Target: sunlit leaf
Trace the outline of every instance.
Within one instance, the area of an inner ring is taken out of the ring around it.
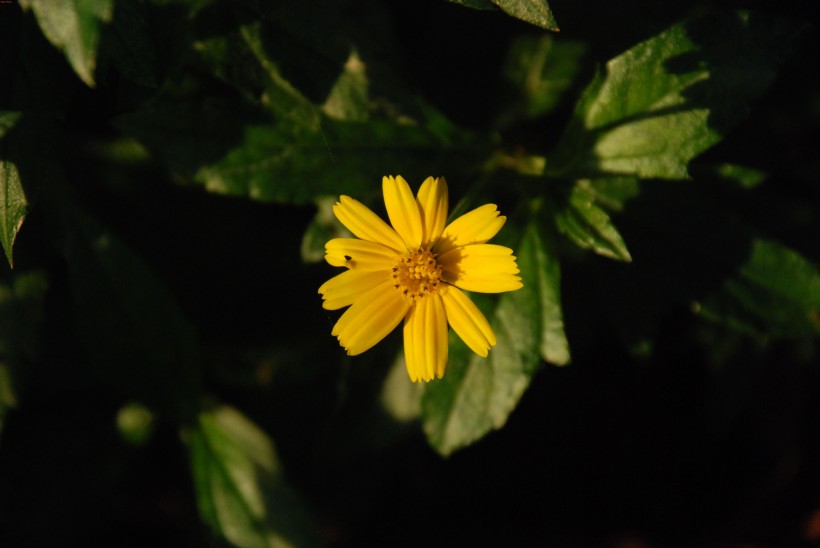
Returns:
[[[558,30],[557,24],[547,1],[545,0],[448,0],[471,8],[487,10],[497,8],[499,8],[508,14],[512,16],[537,26],[550,30]]]
[[[631,261],[631,256],[620,234],[612,223],[608,213],[596,203],[594,194],[590,191],[588,186],[579,184],[574,187],[565,205],[555,212],[554,222],[557,228],[577,245],[582,248],[589,249],[602,256],[627,262]]]
[[[645,178],[684,178],[688,176],[687,165],[690,160],[716,143],[739,121],[747,115],[753,102],[771,83],[777,70],[791,52],[805,27],[801,23],[748,13],[737,13],[700,19],[678,25],[638,45],[607,63],[605,72],[597,76],[584,93],[575,113],[574,119],[548,165],[548,173],[593,176],[601,174],[627,174]]]
[[[564,334],[559,292],[559,268],[557,258],[534,221],[526,229],[519,245],[515,247],[524,288],[502,295],[494,308],[487,306],[487,300],[473,294],[476,303],[483,304],[497,337],[497,344],[486,359],[475,355],[452,334],[450,355],[446,375],[440,380],[426,386],[422,402],[423,426],[429,442],[440,453],[447,455],[478,440],[494,429],[502,427],[529,385],[543,358],[560,365],[569,362],[568,345]]]
[[[94,73],[97,62],[97,50],[103,26],[111,21],[113,14],[114,0],[64,0],[55,2],[50,0],[19,0],[23,8],[32,10],[43,33],[52,44],[63,52],[77,75],[89,86],[95,86]]]
[[[184,430],[183,434],[188,446],[200,516],[218,539],[223,539],[235,546],[250,548],[262,547],[314,546],[315,540],[306,512],[284,481],[274,447],[269,437],[251,421],[236,410],[227,406],[219,406],[212,410],[201,412],[195,427]]]
[[[271,29],[254,23],[227,35],[210,38],[196,45],[201,60],[215,75],[240,92],[247,102],[213,99],[157,101],[154,106],[119,117],[115,124],[142,142],[174,170],[202,185],[210,192],[246,196],[254,200],[299,203],[307,203],[325,195],[367,195],[385,173],[401,173],[410,178],[422,178],[437,170],[437,164],[446,165],[448,173],[467,162],[471,165],[485,156],[487,139],[459,130],[437,111],[417,100],[414,119],[384,105],[371,115],[367,67],[353,49],[322,107],[315,105],[285,79],[265,43]]]
[[[756,187],[763,183],[767,178],[768,174],[758,169],[740,165],[724,163],[722,164],[701,166],[699,171],[726,181],[732,182],[745,189],[751,189]]]
[[[781,337],[805,337],[820,334],[820,275],[816,266],[796,252],[773,241],[759,239],[754,241],[748,258],[735,275],[728,280],[719,292],[695,306],[695,310],[708,318],[717,320],[741,331]]]
[[[0,138],[2,138],[16,123],[19,119],[22,113],[16,112],[0,111]]]
[[[343,236],[340,232],[340,226],[333,213],[332,207],[338,198],[332,197],[322,199],[318,200],[317,205],[317,214],[305,230],[302,241],[301,248],[301,256],[303,261],[310,263],[314,263],[323,260],[325,253],[325,243],[331,239]]]

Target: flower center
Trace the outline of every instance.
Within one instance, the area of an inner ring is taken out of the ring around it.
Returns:
[[[421,248],[407,253],[406,257],[400,258],[392,270],[392,275],[395,288],[414,301],[426,294],[435,294],[441,284],[441,267],[436,260],[436,256],[428,249]]]

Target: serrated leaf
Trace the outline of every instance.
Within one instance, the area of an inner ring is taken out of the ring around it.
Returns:
[[[382,101],[376,113],[371,113],[367,67],[353,49],[322,108],[312,103],[283,77],[266,44],[272,40],[270,27],[257,23],[241,27],[238,31],[198,42],[195,46],[205,67],[241,93],[248,103],[226,100],[156,101],[154,106],[117,118],[115,125],[138,139],[173,169],[205,187],[210,192],[246,196],[255,200],[305,204],[325,195],[352,194],[367,195],[384,173],[401,173],[411,178],[422,177],[436,170],[437,164],[446,162],[451,173],[460,162],[471,166],[486,156],[486,140],[460,130],[433,109],[419,102],[414,120],[395,109],[395,105]]]
[[[199,394],[198,357],[198,342],[193,328],[165,285],[140,258],[115,236],[78,210],[66,213],[66,230],[68,235],[65,253],[75,314],[74,324],[89,359],[100,377],[115,387],[161,412],[177,416],[189,412]]]
[[[678,25],[638,45],[607,63],[605,74],[599,75],[585,91],[568,130],[551,158],[547,173],[583,177],[610,174],[634,175],[639,177],[680,179],[688,176],[687,165],[690,160],[719,141],[739,121],[746,116],[752,103],[767,87],[805,29],[803,23],[740,12],[695,20]]]
[[[0,238],[5,254],[10,266],[13,266],[13,244],[21,227],[28,209],[28,202],[20,178],[17,166],[6,158],[7,143],[2,142],[2,138],[17,123],[21,116],[20,112],[8,112],[0,111]]]
[[[734,183],[745,189],[751,189],[756,187],[763,183],[767,178],[768,174],[760,170],[746,166],[725,163],[721,164],[702,166],[701,171],[724,180]]]
[[[0,158],[0,239],[9,265],[13,267],[13,245],[25,218],[28,208],[28,202],[21,181],[17,167],[14,163]]]
[[[474,9],[488,10],[499,8],[508,14],[531,24],[550,30],[558,31],[558,27],[548,3],[546,0],[448,0]]]
[[[736,274],[728,280],[720,291],[695,307],[696,311],[711,319],[719,321],[741,331],[779,337],[807,337],[820,334],[820,275],[816,266],[796,252],[773,241],[759,239],[754,241],[748,258]]]
[[[576,184],[564,206],[555,212],[554,221],[558,230],[583,249],[589,249],[598,254],[610,258],[630,262],[631,256],[620,234],[612,223],[608,213],[596,203],[594,195],[583,184]]]
[[[23,8],[32,10],[43,33],[52,44],[62,51],[77,75],[89,86],[95,86],[94,73],[97,61],[97,51],[102,27],[111,21],[113,14],[113,0],[64,0],[55,2],[51,0],[19,0]]]
[[[496,335],[497,343],[486,359],[475,355],[452,334],[450,356],[446,374],[441,380],[426,386],[422,402],[423,426],[429,442],[438,452],[447,455],[478,440],[494,429],[501,429],[530,383],[541,362],[542,355],[555,363],[569,362],[568,345],[564,334],[559,294],[559,267],[553,251],[541,234],[536,223],[532,222],[527,227],[516,251],[524,288],[500,296],[497,304],[488,315]],[[483,296],[472,295],[473,299],[487,312],[490,308]]]
[[[0,111],[0,139],[17,123],[23,113],[18,112]]]
[[[341,194],[367,195],[385,173],[401,173],[420,178],[419,166],[425,166],[425,173],[436,172],[436,164],[447,161],[451,172],[458,163],[483,157],[485,148],[467,136],[460,142],[453,143],[439,133],[416,124],[402,124],[382,119],[372,119],[364,123],[324,120],[316,130],[296,129],[286,124],[260,122],[242,114],[235,105],[227,102],[209,101],[196,103],[162,105],[117,118],[116,125],[138,139],[173,168],[201,184],[210,192],[244,196],[255,200],[294,203],[308,203],[321,196]]]
[[[271,547],[309,546],[316,544],[306,513],[284,482],[274,447],[269,437],[253,423],[235,409],[225,405],[200,413],[195,427],[182,432],[187,442],[200,514],[215,536],[237,546],[250,548]]]

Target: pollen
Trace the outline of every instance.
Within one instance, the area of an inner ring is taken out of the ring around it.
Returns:
[[[442,270],[434,254],[429,249],[423,248],[416,250],[410,251],[403,257],[399,258],[392,270],[392,277],[394,281],[394,288],[413,301],[426,295],[437,294],[442,283]]]

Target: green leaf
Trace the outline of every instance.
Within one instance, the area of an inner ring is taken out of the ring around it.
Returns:
[[[235,409],[224,405],[200,413],[196,426],[183,432],[188,446],[200,516],[217,538],[224,539],[233,545],[250,548],[263,547],[309,546],[316,544],[306,512],[284,481],[274,447],[269,437],[253,423]]]
[[[271,39],[269,28],[256,24],[242,27],[235,33],[199,42],[195,45],[204,66],[241,93],[245,100],[194,97],[188,101],[177,97],[156,100],[152,106],[119,117],[114,125],[140,141],[175,172],[215,193],[245,196],[254,200],[304,204],[328,195],[350,194],[367,197],[385,174],[401,174],[410,179],[422,179],[433,172],[470,170],[488,154],[490,137],[477,136],[456,127],[434,109],[418,101],[414,105],[414,117],[407,116],[388,100],[370,101],[367,67],[352,49],[322,108],[312,103],[284,78],[264,44]]]
[[[94,73],[97,61],[97,51],[102,27],[111,21],[113,14],[113,0],[64,0],[56,2],[49,0],[19,0],[23,8],[32,10],[43,33],[52,44],[62,51],[77,75],[89,86],[95,86]]]
[[[550,30],[558,31],[558,27],[548,3],[546,0],[448,0],[471,8],[487,10],[499,8],[508,14],[531,24]]]
[[[733,164],[726,163],[722,164],[700,166],[699,172],[706,173],[714,177],[734,183],[745,189],[751,189],[756,187],[763,183],[768,177],[767,173],[754,168]]]
[[[759,239],[753,242],[749,257],[734,276],[729,278],[718,293],[695,305],[695,310],[707,318],[716,320],[741,331],[777,337],[798,338],[820,334],[820,275],[816,266],[796,252],[772,241]]]
[[[560,273],[557,259],[551,245],[533,221],[526,227],[519,246],[515,248],[524,288],[504,294],[488,316],[496,334],[497,344],[486,359],[474,354],[452,334],[450,354],[447,372],[442,379],[426,386],[422,402],[423,426],[429,442],[440,453],[447,455],[478,440],[492,430],[503,426],[537,371],[542,357],[557,364],[569,362],[568,345],[564,334],[559,292]],[[486,313],[489,309],[486,297],[473,295],[472,297]]]
[[[28,203],[21,182],[17,166],[6,158],[6,143],[0,141],[0,238],[5,254],[10,266],[13,266],[13,258],[12,251],[14,242],[23,222],[28,209]],[[0,111],[0,140],[17,122],[22,115],[18,112],[6,112]]]
[[[554,221],[558,230],[583,249],[589,249],[596,253],[606,257],[627,262],[631,262],[631,256],[620,234],[612,223],[608,214],[596,202],[595,195],[589,188],[589,182],[582,181],[574,187],[565,205],[555,212]]]
[[[793,49],[806,26],[792,21],[745,13],[735,13],[700,19],[678,25],[638,45],[607,63],[605,74],[597,76],[581,97],[573,119],[547,167],[548,174],[588,177],[604,174],[621,174],[649,178],[683,179],[688,176],[687,165],[690,160],[719,141],[735,124],[747,115],[752,103],[772,82],[776,71]]]
[[[0,139],[17,123],[21,116],[21,112],[16,112],[0,111]]]
[[[582,43],[556,40],[550,34],[541,36],[519,36],[510,45],[503,71],[504,78],[511,86],[515,94],[506,101],[504,109],[500,114],[496,123],[500,127],[505,127],[521,119],[532,119],[543,115],[554,109],[575,80],[580,68],[580,59],[585,49]]]
[[[322,261],[325,255],[325,244],[331,239],[343,236],[341,235],[340,226],[333,213],[332,208],[337,198],[327,197],[317,201],[317,214],[306,229],[302,239],[301,250],[301,256],[303,261],[309,263],[314,263]]]
[[[174,296],[145,263],[115,236],[78,210],[73,209],[66,213],[65,228],[67,235],[65,254],[74,306],[76,330],[98,375],[120,391],[130,395],[162,413],[183,417],[192,410],[199,395],[198,342],[193,327],[176,303]]]
[[[17,406],[21,383],[24,379],[26,365],[37,358],[41,350],[41,335],[43,323],[43,302],[48,285],[45,273],[38,271],[15,275],[11,284],[0,283],[0,434],[3,428],[4,418],[9,409]]]
[[[557,24],[547,1],[545,0],[492,0],[494,4],[509,15],[545,29],[555,31],[559,30]]]
[[[322,111],[329,117],[340,121],[363,122],[369,118],[370,102],[368,95],[369,84],[366,72],[366,66],[359,57],[358,53],[353,50],[344,66],[344,70],[335,83],[326,101],[322,106]]]

